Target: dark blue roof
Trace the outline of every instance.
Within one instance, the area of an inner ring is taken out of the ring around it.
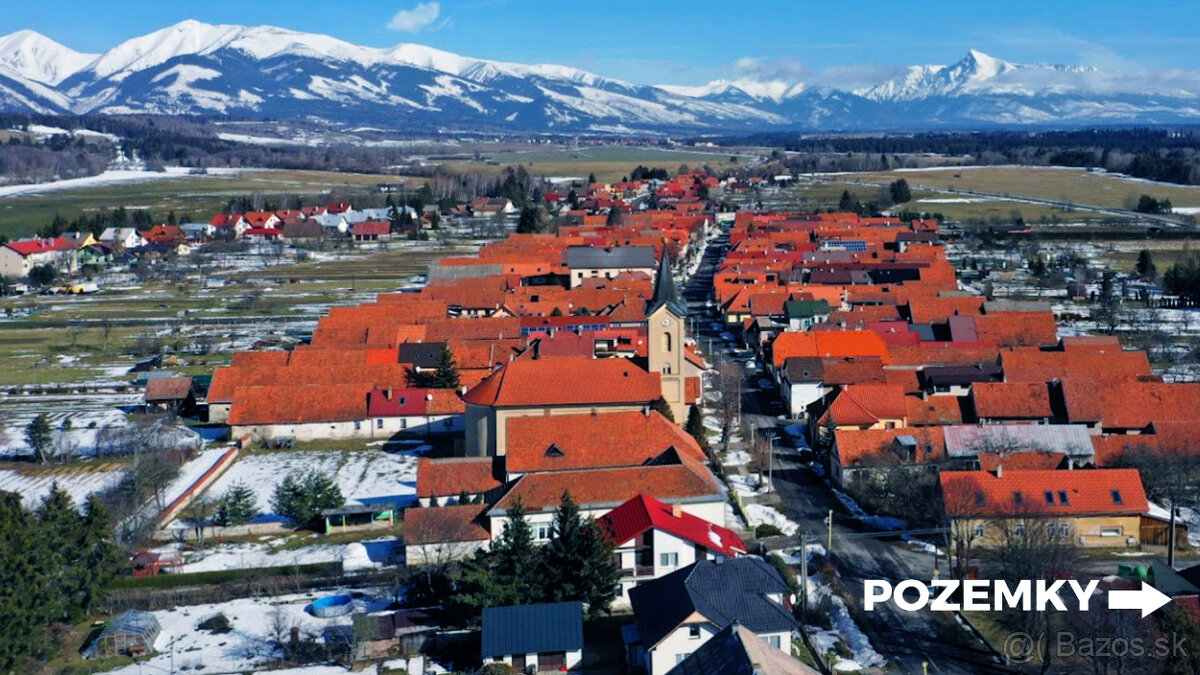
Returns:
[[[769,598],[768,594],[788,595],[788,588],[775,569],[759,557],[747,556],[723,561],[701,561],[670,574],[631,589],[629,595],[644,646],[651,649],[694,612],[698,612],[721,629],[735,621],[756,633],[788,631],[796,626],[795,620],[782,605]]]
[[[583,648],[582,614],[582,604],[578,601],[510,606],[484,608],[482,614],[482,645],[481,650],[483,658],[498,657],[507,655],[579,650]]]

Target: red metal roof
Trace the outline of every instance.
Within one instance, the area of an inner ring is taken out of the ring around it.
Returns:
[[[746,553],[745,545],[737,534],[726,528],[712,523],[692,514],[680,511],[677,516],[672,507],[643,493],[639,494],[598,519],[598,524],[617,547],[651,529],[660,530],[728,557],[734,557]]]
[[[69,250],[73,246],[72,242],[64,237],[58,237],[53,239],[41,238],[11,242],[4,245],[23,256],[27,257],[34,254],[63,250]]]

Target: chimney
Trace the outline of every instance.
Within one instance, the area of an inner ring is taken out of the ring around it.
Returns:
[[[1002,464],[998,463],[996,467],[995,475],[999,479],[1003,477],[1003,469]]]
[[[682,508],[679,503],[675,503],[671,505],[671,512],[673,517],[677,519],[682,518]]]
[[[647,417],[648,417],[650,411],[650,407],[647,405],[648,406],[643,406],[642,411],[643,415]]]
[[[392,387],[387,387],[389,388],[385,389],[384,394],[385,399],[389,400],[389,402],[392,398]]]

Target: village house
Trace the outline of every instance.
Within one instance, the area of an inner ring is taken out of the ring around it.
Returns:
[[[354,240],[360,242],[370,242],[389,241],[391,238],[390,223],[387,221],[362,221],[352,224],[351,234]]]
[[[62,237],[55,238],[36,238],[9,242],[0,246],[0,277],[9,278],[25,278],[34,267],[48,265],[54,268],[61,274],[74,274],[77,270],[77,249],[71,240]]]
[[[654,274],[655,266],[655,251],[653,246],[627,246],[615,247],[571,246],[566,249],[566,264],[570,272],[570,286],[574,288],[582,284],[584,280],[598,278],[611,279],[623,273],[640,272],[649,276]]]
[[[1002,546],[1008,538],[1031,536],[1059,539],[1084,547],[1136,547],[1141,541],[1141,517],[1148,512],[1149,506],[1138,471],[1133,469],[1055,470],[1004,470],[1001,465],[994,471],[948,471],[940,474],[943,507],[947,518],[952,521],[952,535],[957,539],[970,539],[972,547],[991,548]]]
[[[734,558],[746,553],[745,545],[737,534],[724,527],[685,512],[680,504],[669,505],[644,494],[640,494],[597,519],[597,523],[613,543],[621,575],[621,600],[627,603],[629,590],[645,581],[658,578],[700,560],[714,560],[719,557]]]
[[[576,670],[582,662],[583,639],[582,605],[579,601],[509,606],[483,608],[481,623],[481,652],[484,663],[503,663],[513,667],[513,672],[522,673],[529,669],[535,672],[555,672]]]
[[[466,450],[468,455],[483,456],[505,455],[507,448],[507,421],[519,416],[640,411],[663,394],[659,373],[649,373],[625,359],[595,359],[583,357],[557,357],[540,359],[520,358],[506,364],[463,395],[466,406]],[[584,381],[589,386],[577,386]]]
[[[118,251],[135,248],[143,245],[147,243],[135,227],[106,227],[98,238],[100,242],[108,244]]]
[[[816,675],[820,672],[802,663],[782,650],[772,647],[746,627],[734,622],[722,630],[669,671],[667,675],[709,675],[713,673],[727,673],[731,675]]]
[[[622,629],[631,668],[644,668],[648,675],[663,675],[681,663],[722,630],[736,622],[764,640],[771,647],[790,654],[791,635],[797,624],[791,613],[787,586],[774,568],[758,556],[699,561],[668,575],[633,588],[629,593],[636,622]]]

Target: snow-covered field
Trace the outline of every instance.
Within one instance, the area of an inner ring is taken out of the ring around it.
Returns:
[[[750,527],[754,528],[761,524],[769,524],[778,527],[784,535],[790,536],[796,533],[799,528],[798,524],[788,518],[783,514],[772,507],[760,504],[746,504],[744,510]]]
[[[395,537],[385,537],[348,544],[316,544],[295,549],[272,550],[272,544],[281,542],[282,538],[258,542],[225,544],[206,550],[201,554],[187,554],[179,571],[183,573],[203,572],[236,569],[246,569],[350,561],[355,564],[357,558],[365,551],[367,560],[366,565],[381,565],[395,562],[399,553]],[[320,536],[315,536],[314,541],[321,541]]]
[[[321,640],[335,640],[343,637],[351,623],[350,616],[321,619],[306,612],[307,605],[319,595],[290,595],[272,598],[249,598],[232,600],[224,603],[187,606],[153,612],[162,630],[155,643],[156,654],[147,660],[107,672],[113,675],[138,675],[142,673],[199,671],[208,674],[220,674],[253,672],[267,665],[277,656],[274,644],[278,627],[285,637],[293,626],[299,628],[302,636],[312,635]],[[383,611],[394,600],[388,594],[368,591],[358,602],[363,611]],[[197,624],[220,613],[229,620],[232,630],[227,633],[214,634],[197,628]],[[296,673],[318,673],[309,669],[296,669]]]
[[[13,185],[0,187],[0,199],[14,196],[43,193],[68,189],[92,187],[111,184],[143,182],[176,178],[189,176],[192,169],[188,167],[167,167],[164,172],[124,170],[109,170],[97,175],[44,183]],[[247,169],[208,168],[208,173],[214,175],[236,175]],[[258,171],[265,171],[268,169],[254,169]]]
[[[78,507],[82,508],[85,500],[91,494],[116,487],[125,473],[114,464],[103,464],[93,468],[75,468],[67,470],[48,472],[40,472],[30,475],[7,469],[0,470],[0,491],[14,492],[22,496],[24,507],[33,508],[40,504],[55,483],[70,494]]]
[[[278,516],[272,514],[271,498],[276,487],[289,474],[317,470],[331,474],[346,499],[364,502],[398,502],[403,504],[415,501],[417,451],[393,452],[369,449],[356,451],[287,451],[240,457],[207,492],[214,497],[221,497],[234,483],[243,483],[255,492],[258,508],[265,517],[261,520],[279,520]]]

